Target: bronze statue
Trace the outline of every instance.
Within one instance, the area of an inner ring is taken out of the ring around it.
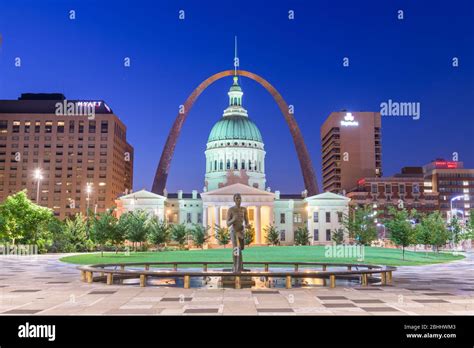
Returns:
[[[233,249],[233,272],[239,272],[243,271],[243,263],[242,250],[244,250],[245,243],[244,240],[244,230],[249,224],[247,210],[245,207],[241,207],[241,203],[242,199],[240,194],[235,194],[233,198],[235,205],[228,210],[227,215],[227,225],[230,230],[230,235],[232,243]]]

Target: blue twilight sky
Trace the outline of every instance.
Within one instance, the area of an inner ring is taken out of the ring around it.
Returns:
[[[135,147],[134,189],[150,188],[163,146],[179,107],[202,80],[219,71],[232,68],[234,35],[238,36],[241,68],[261,75],[277,88],[289,104],[295,106],[295,115],[303,134],[319,179],[321,174],[319,129],[331,110],[379,111],[381,101],[421,102],[421,119],[416,121],[407,117],[383,117],[383,174],[392,175],[405,165],[422,165],[437,157],[449,158],[457,151],[467,167],[474,167],[473,143],[474,117],[474,1],[397,1],[393,0],[323,1],[297,0],[281,1],[248,0],[234,1],[132,1],[0,0],[0,99],[16,99],[22,92],[61,92],[69,99],[104,99],[128,127],[128,140]],[[176,149],[168,181],[168,191],[203,189],[205,164],[204,150],[209,132],[227,105],[227,92],[232,80],[228,78],[217,82],[205,91],[195,105],[184,127]],[[286,192],[300,192],[304,186],[291,137],[284,120],[269,94],[255,82],[246,79],[241,82],[244,90],[244,105],[262,133],[267,151],[266,168],[268,187]],[[131,57],[131,68],[123,67],[124,57]],[[459,57],[459,67],[452,68],[452,57]],[[76,20],[69,20],[69,10],[76,10]],[[397,10],[404,10],[404,20],[397,20]],[[349,57],[350,66],[346,68],[341,64],[344,57]],[[15,57],[21,57],[21,68],[14,67]],[[185,20],[178,20],[179,10],[185,10]],[[294,10],[295,20],[288,20],[288,10]]]

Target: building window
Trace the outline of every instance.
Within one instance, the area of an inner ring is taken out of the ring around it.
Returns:
[[[96,121],[89,121],[89,133],[95,133],[96,131]]]
[[[399,187],[399,194],[405,194],[405,186],[404,184],[400,184]]]
[[[286,236],[285,235],[285,230],[281,230],[280,233],[280,241],[285,241]]]
[[[64,121],[59,121],[57,127],[57,132],[60,133],[64,133],[64,123],[65,125]]]
[[[108,121],[101,121],[101,132],[102,134],[107,133],[108,133]]]
[[[223,161],[220,161],[220,169],[222,172],[223,168]]]
[[[331,216],[330,212],[326,212],[325,217],[326,215],[326,223],[330,223],[331,221]]]
[[[249,220],[253,221],[254,219],[254,209],[250,209],[249,208],[248,213]]]
[[[186,221],[187,223],[191,223],[192,221],[192,217],[191,213],[187,213],[186,217]]]
[[[238,163],[237,158],[234,162],[234,170],[238,170]]]
[[[52,133],[52,128],[53,124],[52,121],[46,121],[45,124],[45,133]]]
[[[293,221],[295,222],[293,223],[300,223],[302,222],[302,218],[301,213],[294,213],[293,217],[294,217]]]
[[[285,213],[280,213],[280,224],[285,224],[286,222],[285,217],[286,217]]]
[[[75,122],[73,121],[69,121],[69,133],[74,133],[75,126]]]
[[[241,165],[241,169],[245,169],[245,161],[242,161]]]
[[[314,229],[314,234],[313,239],[316,241],[320,240],[319,239],[319,231],[318,229]]]
[[[197,216],[197,223],[202,223],[203,222],[202,219],[202,213],[198,213]]]
[[[417,183],[413,184],[413,188],[412,190],[414,194],[419,194],[420,192],[419,184],[415,184]]]
[[[378,193],[378,189],[377,184],[371,184],[371,193]]]
[[[40,121],[36,121],[35,124],[35,133],[40,133],[41,122]]]
[[[0,123],[0,133],[7,133],[8,127],[8,121],[6,120],[1,120]]]
[[[226,169],[229,170],[230,170],[230,160],[227,160],[227,162]]]
[[[343,221],[343,213],[341,212],[337,212],[338,222],[338,223],[342,223]]]
[[[385,192],[386,194],[390,194],[392,193],[391,186],[390,184],[385,184]]]
[[[83,133],[84,131],[84,121],[79,121],[78,131],[79,133]]]
[[[217,160],[215,160],[214,163],[214,170],[217,171]]]
[[[313,222],[318,223],[319,221],[319,212],[315,211],[314,213],[313,211]]]
[[[331,231],[330,229],[326,229],[326,241],[330,241],[331,239]]]
[[[20,121],[13,121],[13,127],[12,132],[15,133],[19,133],[20,129]]]

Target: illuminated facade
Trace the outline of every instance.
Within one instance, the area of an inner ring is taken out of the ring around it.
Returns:
[[[357,180],[366,177],[382,177],[381,146],[381,117],[379,112],[342,112],[332,112],[321,127],[322,163],[323,190],[341,194],[347,193],[357,186]]]
[[[133,148],[126,140],[126,127],[104,101],[67,101],[62,94],[24,94],[17,100],[0,100],[0,203],[8,196],[26,188],[29,196],[35,202],[39,197],[39,204],[51,208],[56,216],[61,219],[81,212],[86,215],[87,207],[94,212],[100,213],[115,205],[115,199],[133,187]],[[38,190],[38,178],[34,175],[38,169],[39,177],[39,193]]]

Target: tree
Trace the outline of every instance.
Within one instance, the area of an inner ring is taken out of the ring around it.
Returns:
[[[195,246],[198,247],[203,248],[204,243],[206,243],[209,238],[208,232],[209,228],[208,226],[206,227],[200,224],[193,224],[193,226],[190,231],[191,237]]]
[[[65,252],[65,249],[68,243],[67,237],[64,232],[65,228],[65,222],[62,221],[54,217],[49,223],[47,227],[51,234],[52,238],[52,243],[48,248],[48,252]]]
[[[370,206],[367,205],[363,207],[356,207],[347,215],[343,216],[343,220],[342,224],[348,232],[350,237],[356,240],[357,244],[364,245],[370,245],[371,242],[377,238],[377,233],[375,221],[376,212],[372,210]]]
[[[448,225],[450,232],[449,240],[454,244],[454,248],[460,241],[464,239],[462,227],[461,226],[459,220],[457,216],[453,216],[451,220]]]
[[[248,224],[245,228],[244,235],[244,241],[245,245],[249,245],[254,242],[255,238],[255,230],[252,224]]]
[[[416,224],[416,225],[414,229],[415,231],[414,235],[415,243],[418,244],[427,245],[431,245],[431,232],[425,222],[426,217],[422,216],[420,219],[420,223]]]
[[[117,224],[117,220],[110,210],[105,212],[94,217],[91,236],[93,241],[101,246],[101,253],[102,257],[105,244],[113,239],[117,235],[116,231],[118,228]],[[117,247],[116,250],[117,253]]]
[[[187,228],[186,225],[182,224],[176,224],[172,226],[172,237],[173,241],[177,242],[181,250],[183,248],[189,233]]]
[[[269,225],[264,228],[264,232],[266,236],[266,240],[268,244],[273,245],[279,245],[280,243],[280,237],[279,233],[273,225]]]
[[[437,252],[439,252],[439,248],[445,245],[448,240],[449,236],[449,232],[446,227],[445,222],[440,212],[436,211],[426,216],[422,222],[425,226],[430,232],[430,237],[431,244],[435,247]]]
[[[148,226],[149,214],[142,210],[138,210],[134,211],[125,213],[120,216],[120,224],[125,227],[126,233],[126,238],[133,243],[134,249],[136,252],[136,243],[141,243],[145,241],[148,233]]]
[[[80,213],[71,219],[67,219],[64,224],[64,228],[63,232],[66,240],[66,243],[64,247],[64,251],[68,252],[85,251],[89,251],[92,247],[92,242],[88,239],[87,235],[87,231],[86,222],[84,216]]]
[[[406,247],[414,243],[415,239],[415,231],[411,224],[409,215],[406,209],[401,209],[399,210],[393,207],[389,207],[388,212],[389,218],[385,219],[384,223],[386,227],[389,231],[389,237],[392,242],[396,245],[402,247],[402,258],[404,261],[405,249]]]
[[[0,222],[2,226],[0,230],[0,240],[4,242],[15,244],[19,241],[24,244],[33,244],[38,246],[38,250],[42,252],[52,243],[51,235],[47,228],[48,224],[53,218],[53,213],[51,209],[39,206],[28,199],[26,190],[23,190],[7,197],[4,202],[0,205]]]
[[[466,225],[466,232],[465,239],[469,239],[473,240],[474,238],[474,209],[471,209],[469,213],[469,218]]]
[[[332,234],[332,241],[337,245],[343,244],[344,240],[344,229],[342,228],[337,228],[339,229],[335,229]]]
[[[220,226],[216,224],[215,227],[215,236],[219,244],[224,246],[225,247],[230,241],[230,233],[228,228],[226,227],[220,227]]]
[[[310,243],[310,235],[307,227],[305,226],[303,227],[298,227],[295,232],[295,245],[309,245]]]
[[[150,219],[149,226],[147,238],[150,243],[155,244],[158,248],[163,245],[167,243],[171,240],[171,225],[163,221],[160,221],[156,219]]]

